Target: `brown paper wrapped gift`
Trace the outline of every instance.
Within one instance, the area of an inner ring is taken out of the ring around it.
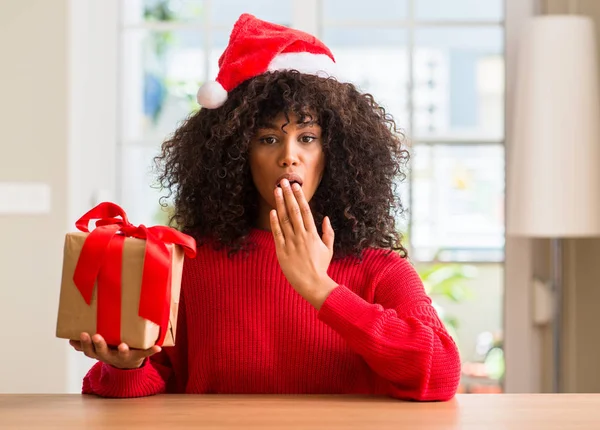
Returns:
[[[125,237],[121,235],[122,245],[120,261],[121,265],[120,287],[121,291],[120,322],[119,339],[109,343],[113,345],[123,341],[132,348],[146,349],[156,344],[160,333],[159,325],[139,316],[147,241],[136,237]],[[99,275],[94,285],[89,305],[73,278],[85,243],[91,233],[83,231],[66,234],[65,240],[60,297],[56,332],[56,336],[60,338],[79,340],[81,332],[86,332],[90,334],[98,333],[98,291],[108,286]],[[164,242],[164,246],[169,250],[170,265],[170,312],[167,329],[162,346],[171,346],[175,344],[177,320],[184,255],[187,251],[191,251],[189,247],[184,248],[176,244]],[[109,318],[111,323],[115,323],[118,301],[103,305],[104,321]],[[122,209],[112,203],[105,203],[110,210],[108,214],[114,216],[113,210],[121,214]],[[129,224],[123,211],[122,215],[130,231],[136,232],[140,229]],[[90,218],[97,218],[99,205],[87,214],[97,215]],[[165,298],[157,297],[152,299],[164,303]],[[126,226],[121,230],[115,226],[114,231],[127,231]],[[78,228],[85,230],[81,225],[78,220]],[[107,253],[115,252],[107,247]],[[81,219],[88,225],[85,216]],[[193,243],[193,253],[195,253],[195,243]],[[166,226],[158,229],[167,230]]]

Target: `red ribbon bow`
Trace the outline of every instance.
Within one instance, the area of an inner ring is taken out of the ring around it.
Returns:
[[[121,290],[122,254],[125,237],[132,237],[146,240],[139,310],[139,316],[155,323],[161,328],[156,345],[162,345],[167,333],[170,313],[171,291],[171,255],[165,243],[170,243],[182,246],[186,255],[192,259],[196,254],[196,244],[193,238],[169,227],[162,226],[146,227],[142,225],[136,227],[129,222],[123,209],[114,203],[103,202],[89,211],[76,222],[76,227],[83,232],[89,232],[88,227],[90,220],[97,219],[95,228],[85,240],[75,270],[73,280],[87,304],[91,304],[94,286],[98,280],[97,307],[97,332],[103,336],[108,344],[117,345],[121,340]]]

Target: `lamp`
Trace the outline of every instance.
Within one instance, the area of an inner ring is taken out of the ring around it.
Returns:
[[[507,235],[550,238],[552,249],[552,279],[554,298],[553,339],[553,391],[562,392],[560,377],[561,358],[562,290],[562,239],[595,236],[600,236],[600,107],[594,24],[590,18],[573,15],[550,15],[536,17],[532,19],[520,50],[514,111],[514,126],[511,144],[508,151],[507,204]]]

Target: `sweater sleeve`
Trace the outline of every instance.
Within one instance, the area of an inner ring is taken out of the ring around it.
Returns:
[[[102,397],[125,398],[148,396],[167,392],[172,393],[183,393],[187,384],[187,323],[183,289],[180,298],[177,328],[176,345],[172,347],[164,347],[161,352],[147,359],[139,369],[119,369],[101,362],[95,363],[83,380],[82,394],[95,394]]]
[[[460,377],[460,360],[457,347],[440,320],[424,290],[422,282],[413,267],[407,260],[398,258],[384,271],[375,282],[374,303],[370,303],[343,285],[338,286],[325,301],[318,314],[319,319],[330,326],[344,338],[352,349],[362,356],[373,371],[389,382],[389,395],[403,399],[425,401],[442,401],[451,399],[456,393]]]

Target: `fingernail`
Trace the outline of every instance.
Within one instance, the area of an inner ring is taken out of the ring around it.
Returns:
[[[283,184],[281,185],[286,187],[289,186],[289,181],[287,179],[283,179],[281,183]]]

